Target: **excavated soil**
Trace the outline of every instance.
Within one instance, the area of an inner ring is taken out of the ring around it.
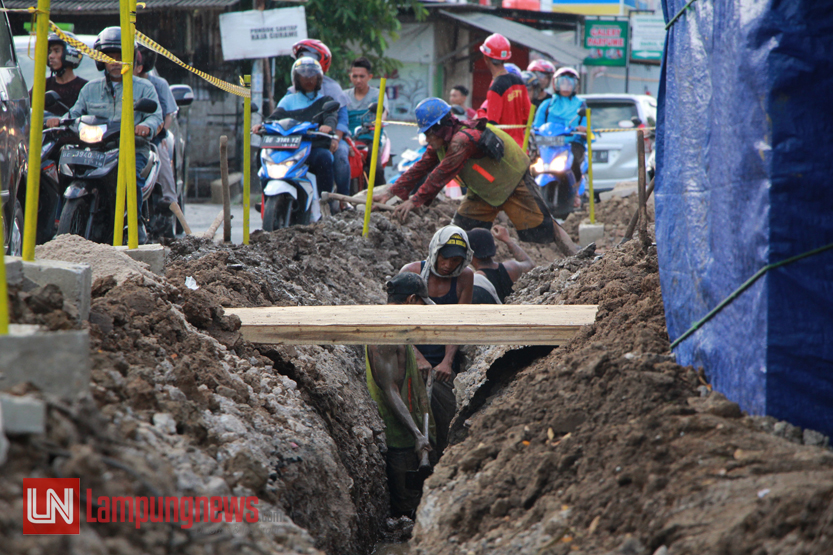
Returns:
[[[238,318],[225,315],[224,306],[382,304],[384,280],[409,262],[422,259],[434,230],[450,222],[457,203],[447,201],[415,212],[404,226],[374,212],[368,237],[361,238],[362,214],[351,210],[313,225],[270,233],[254,232],[249,246],[224,246],[193,237],[171,243],[166,277],[153,276],[106,250],[71,239],[38,248],[74,262],[86,255],[96,272],[89,324],[93,368],[90,397],[72,404],[53,399],[23,385],[13,393],[40,396],[49,402],[47,435],[12,438],[9,459],[0,472],[0,538],[4,553],[49,554],[237,553],[368,553],[380,536],[390,540],[408,536],[412,523],[388,517],[382,423],[366,391],[362,350],[345,346],[255,346],[241,340]],[[676,365],[668,351],[655,251],[634,241],[622,249],[611,249],[635,208],[635,197],[599,204],[600,221],[616,221],[602,244],[610,249],[601,257],[564,260],[551,246],[522,245],[540,266],[519,280],[510,303],[599,303],[598,319],[564,348],[467,347],[469,369],[456,380],[460,411],[452,430],[455,442],[426,484],[412,543],[422,553],[650,553],[665,545],[670,553],[833,553],[827,533],[833,487],[833,455],[818,445],[826,439],[774,420],[744,417],[735,405],[710,392],[696,371]],[[262,520],[255,524],[200,524],[189,530],[165,524],[83,524],[80,536],[22,536],[22,477],[76,477],[96,495],[256,495]],[[73,309],[54,287],[10,291],[13,321],[64,330],[76,326]],[[498,259],[509,251],[499,244]]]

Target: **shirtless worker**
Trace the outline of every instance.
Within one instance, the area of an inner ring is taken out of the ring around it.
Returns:
[[[473,304],[502,304],[507,296],[511,294],[514,282],[518,280],[522,274],[527,272],[535,267],[535,263],[523,249],[511,239],[506,228],[496,224],[490,232],[484,229],[475,229],[468,232],[469,241],[473,250],[473,255],[471,264],[475,271],[474,282]],[[514,259],[498,263],[493,258],[496,252],[495,238],[507,245]]]
[[[437,231],[430,242],[427,260],[413,262],[406,265],[401,269],[402,273],[410,272],[420,275],[427,284],[428,295],[435,304],[471,304],[474,274],[468,266],[472,256],[466,232],[460,228],[452,225],[443,227]],[[453,391],[453,381],[459,369],[459,362],[456,357],[460,345],[416,345],[416,353],[417,363],[424,376],[433,368],[435,379],[431,401],[432,411],[437,423],[437,451],[441,454],[447,444],[448,429],[456,410],[456,398]]]
[[[429,413],[429,436],[434,436],[434,426],[424,381],[418,370],[413,346],[409,345],[367,345],[365,352],[367,386],[384,422],[387,446],[386,467],[391,497],[391,508],[394,516],[404,515],[413,518],[421,496],[421,491],[408,488],[406,480],[407,472],[418,471],[423,454],[431,450],[430,439],[423,434],[424,414]],[[433,304],[428,295],[427,287],[421,277],[413,273],[401,273],[386,283],[387,304]]]

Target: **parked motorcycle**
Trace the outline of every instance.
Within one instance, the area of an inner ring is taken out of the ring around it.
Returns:
[[[313,137],[322,136],[332,139],[337,136],[318,131],[319,124],[316,120],[322,115],[338,111],[339,102],[331,101],[324,104],[322,113],[317,115],[312,122],[300,122],[289,117],[276,121],[264,121],[262,125],[261,154],[261,167],[258,173],[263,189],[261,211],[264,231],[271,231],[293,225],[303,225],[320,219],[319,193],[314,174],[310,173],[305,163],[311,151]]]
[[[365,170],[369,171],[369,148],[373,140],[375,129],[375,118],[377,103],[372,103],[367,111],[353,110],[348,112],[350,125],[353,130],[353,137],[346,137],[349,149],[349,158],[351,173],[351,181],[350,192],[352,196],[367,188],[367,174]],[[377,160],[377,168],[383,168],[391,163],[391,142],[383,130],[380,136],[381,149]]]
[[[69,233],[79,235],[96,242],[111,243],[116,206],[117,174],[119,151],[120,121],[106,119],[90,115],[84,115],[77,119],[68,121],[60,127],[64,132],[60,137],[62,144],[58,161],[59,173],[69,182],[64,194],[64,203],[57,229],[57,235]],[[149,146],[148,161],[141,174],[145,181],[139,202],[143,203],[144,217],[152,219],[155,206],[149,202],[155,186],[160,167],[160,162],[155,146],[147,139],[136,136],[136,146]],[[148,113],[156,111],[157,102],[143,98],[134,107],[135,111]]]
[[[577,134],[573,128],[552,122],[548,122],[533,130],[538,153],[538,157],[530,167],[537,184],[542,188],[542,195],[553,216],[560,219],[565,218],[572,212],[574,199],[576,194],[582,195],[583,181],[576,187],[575,177],[571,168],[573,161],[573,154],[569,143],[566,139]],[[581,167],[583,176],[587,170],[587,161],[586,155]]]

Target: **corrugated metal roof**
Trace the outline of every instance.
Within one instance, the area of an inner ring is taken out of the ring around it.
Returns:
[[[525,25],[489,14],[473,12],[461,13],[455,13],[445,10],[439,10],[443,15],[469,25],[491,33],[498,33],[506,37],[510,42],[519,44],[547,55],[561,65],[567,65],[576,66],[582,64],[587,54],[585,49],[545,34],[540,31]]]
[[[81,13],[85,12],[103,14],[119,12],[119,0],[52,0],[50,8],[50,13]],[[240,0],[147,0],[145,10],[176,9],[222,8],[228,7],[238,4]],[[7,8],[14,9],[33,7],[37,5],[37,0],[8,0],[4,3]]]

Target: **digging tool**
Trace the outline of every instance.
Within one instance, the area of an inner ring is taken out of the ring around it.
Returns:
[[[325,201],[334,200],[346,202],[355,205],[365,205],[365,200],[335,193],[325,192],[322,195],[322,200]],[[393,211],[395,208],[386,204],[374,202],[372,206],[377,209],[385,211]]]
[[[421,490],[425,479],[432,474],[433,470],[429,460],[429,456],[427,451],[422,451],[418,470],[412,471],[406,471],[406,488],[413,489]],[[434,372],[431,368],[426,384],[429,411],[431,402],[431,392],[433,387],[434,377]],[[427,439],[429,436],[429,413],[427,410],[423,416],[423,434]]]
[[[209,228],[204,234],[203,237],[210,239],[212,240],[218,229],[222,224],[224,220],[224,215],[225,211],[221,209],[214,221]]]
[[[636,226],[640,216],[640,211],[638,208],[632,217],[632,218],[627,228],[626,233],[618,245],[621,245],[632,239]],[[645,195],[645,203],[649,199],[654,189],[655,178],[652,178],[647,188]]]
[[[178,203],[174,202],[170,204],[170,209],[175,215],[179,221],[186,235],[191,235],[192,232]]]

